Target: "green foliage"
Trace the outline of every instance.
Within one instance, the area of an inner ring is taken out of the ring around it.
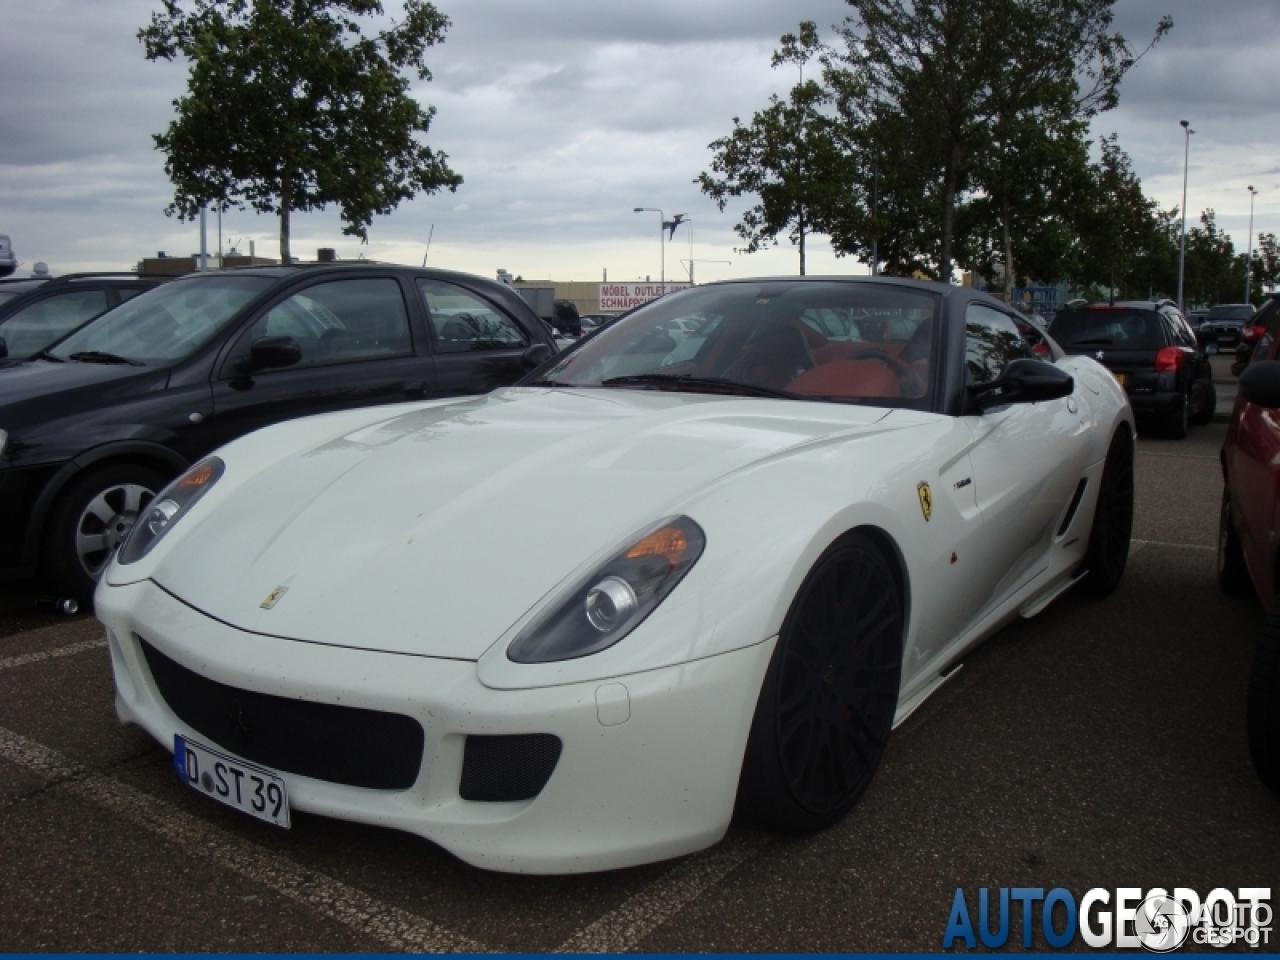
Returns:
[[[281,261],[289,262],[289,213],[339,205],[345,233],[365,239],[374,214],[386,214],[417,193],[456,188],[463,180],[448,166],[446,155],[428,148],[419,138],[428,131],[435,108],[423,108],[408,94],[410,70],[423,80],[431,77],[423,59],[427,48],[442,41],[450,21],[426,0],[405,0],[401,22],[372,36],[363,32],[358,18],[383,14],[380,0],[162,0],[162,8],[138,34],[149,60],[184,58],[191,63],[186,95],[174,101],[177,117],[154,142],[167,155],[165,169],[176,190],[167,214],[193,219],[205,205],[247,207],[281,215]]]
[[[810,232],[827,232],[831,208],[848,201],[850,152],[842,145],[834,117],[829,112],[832,94],[814,79],[803,80],[803,69],[819,51],[816,27],[812,22],[801,23],[799,35],[783,35],[781,49],[774,54],[772,66],[794,65],[801,70],[801,79],[784,100],[774,95],[765,109],[756,113],[748,125],[735,116],[733,133],[710,144],[713,155],[710,172],[703,172],[696,181],[723,211],[730,198],[754,194],[760,201],[743,215],[735,230],[746,244],[740,251],[747,254],[777,243],[778,235],[789,230],[792,243],[799,246],[800,274],[805,274],[805,239]]]
[[[1215,210],[1207,209],[1202,213],[1199,226],[1188,230],[1186,242],[1186,260],[1184,282],[1184,295],[1188,303],[1238,303],[1243,295],[1245,279],[1245,256],[1236,252],[1231,238],[1216,226]]]
[[[1273,288],[1280,284],[1280,247],[1277,243],[1277,236],[1273,233],[1259,233],[1250,264],[1251,270],[1251,300],[1256,303],[1261,301],[1265,288]]]

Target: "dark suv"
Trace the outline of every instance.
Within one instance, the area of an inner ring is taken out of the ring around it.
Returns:
[[[512,383],[555,353],[555,342],[519,294],[499,283],[464,274],[366,263],[231,270],[189,275],[148,291],[77,330],[32,360],[0,368],[0,578],[39,575],[58,596],[88,603],[98,574],[137,517],[159,489],[193,462],[221,444],[260,427],[300,416],[354,407],[480,393]]]
[[[0,358],[25,359],[33,356],[87,321],[161,283],[167,278],[122,274],[85,273],[68,275],[52,279],[38,278],[0,281]]]
[[[1136,417],[1159,425],[1167,435],[1178,438],[1186,436],[1189,423],[1209,423],[1217,405],[1210,364],[1197,343],[1196,336],[1176,308],[1166,303],[1127,302],[1087,305],[1058,312],[1049,327],[1050,334],[1068,354],[1089,355],[1108,368],[1125,389]]]
[[[1240,341],[1243,327],[1250,321],[1255,311],[1250,304],[1219,304],[1211,307],[1205,316],[1198,332],[1207,353],[1212,354],[1236,348]]]

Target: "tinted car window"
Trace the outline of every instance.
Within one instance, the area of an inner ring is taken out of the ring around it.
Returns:
[[[55,355],[64,359],[81,352],[102,352],[140,361],[176,360],[188,356],[213,337],[244,306],[272,282],[269,278],[257,276],[212,276],[182,279],[150,290],[113,309],[74,333],[50,350]]]
[[[29,357],[39,352],[66,334],[107,309],[107,295],[105,290],[74,290],[45,298],[22,308],[0,323],[0,336],[5,337],[10,357]]]
[[[697,390],[696,378],[762,388],[800,399],[929,409],[930,403],[938,297],[888,283],[774,282],[736,283],[689,289],[657,300],[611,324],[546,372],[541,379],[574,386],[639,387],[655,384],[681,390],[683,377]]]
[[[413,354],[413,349],[407,314],[399,283],[391,278],[353,278],[319,284],[307,288],[275,306],[253,324],[246,336],[249,341],[268,336],[287,336],[296,339],[302,351],[302,360],[286,369]]]
[[[998,378],[1011,360],[1033,357],[1030,345],[1019,330],[1012,318],[1002,312],[982,304],[972,303],[966,309],[966,367],[973,382],[984,383]]]
[[[1253,307],[1242,305],[1225,305],[1210,308],[1205,318],[1206,321],[1214,322],[1221,321],[1236,321],[1243,322],[1249,320],[1254,312]]]
[[[484,301],[460,288],[444,282],[420,279],[418,286],[430,314],[436,350],[442,353],[467,352],[476,350],[509,349],[527,345],[528,337],[514,321]]]
[[[1160,315],[1151,310],[1140,310],[1118,307],[1059,312],[1055,318],[1049,332],[1064,348],[1078,347],[1122,349],[1157,349],[1165,345]]]

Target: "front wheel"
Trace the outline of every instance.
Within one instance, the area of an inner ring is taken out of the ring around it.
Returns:
[[[163,476],[149,467],[128,463],[117,463],[89,470],[71,482],[58,500],[46,524],[42,549],[42,573],[45,586],[62,597],[73,598],[84,608],[90,604],[97,581],[117,547],[122,543],[136,519],[166,482]]]
[[[1247,708],[1248,740],[1252,762],[1260,779],[1273,790],[1280,792],[1280,596],[1267,617],[1257,646],[1251,672]]]
[[[824,552],[801,585],[784,622],[757,703],[739,784],[737,811],[745,819],[790,833],[823,829],[844,817],[868,786],[884,752],[896,710],[900,678],[905,619],[903,589],[888,557],[874,538],[858,530],[840,537]]]
[[[1122,426],[1113,437],[1104,466],[1085,561],[1088,572],[1083,583],[1094,596],[1108,596],[1119,584],[1126,566],[1132,532],[1134,493],[1134,441],[1128,429]]]

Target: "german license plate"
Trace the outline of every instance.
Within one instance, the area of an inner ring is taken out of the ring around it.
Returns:
[[[1120,373],[1113,373],[1114,378],[1119,385],[1124,386],[1126,383],[1126,374]]]
[[[179,778],[200,792],[238,810],[286,829],[290,828],[289,805],[285,781],[268,771],[233,758],[176,734],[174,762]]]

